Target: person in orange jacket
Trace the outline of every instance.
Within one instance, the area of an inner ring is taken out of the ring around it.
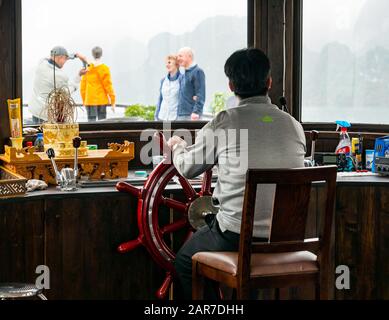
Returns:
[[[92,48],[92,56],[94,57],[95,61],[89,64],[86,74],[82,78],[80,86],[80,90],[83,103],[87,110],[88,122],[93,122],[93,121],[106,119],[106,106],[111,105],[112,109],[115,109],[116,96],[114,91],[109,67],[101,62],[101,58],[103,53],[102,48],[98,47]]]

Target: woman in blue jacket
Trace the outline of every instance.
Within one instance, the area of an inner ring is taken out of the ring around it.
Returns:
[[[177,114],[179,98],[180,86],[180,78],[181,76],[178,63],[177,56],[173,55],[166,56],[166,68],[168,72],[167,76],[161,80],[160,93],[159,98],[157,104],[157,109],[155,115],[155,120],[164,121],[173,121],[177,119]]]

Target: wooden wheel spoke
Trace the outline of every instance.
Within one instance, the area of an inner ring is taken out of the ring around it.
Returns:
[[[212,180],[212,170],[209,170],[204,173],[204,174],[202,182],[201,195],[206,196],[208,196],[212,194],[211,192]]]
[[[173,281],[173,278],[171,274],[169,273],[167,273],[166,277],[163,283],[160,288],[157,292],[157,297],[160,299],[165,299],[168,293],[170,287]]]
[[[188,222],[187,218],[184,218],[177,221],[165,226],[160,230],[162,235],[163,235],[175,232],[182,229],[187,226],[188,226]]]
[[[182,187],[185,194],[189,200],[192,200],[196,198],[197,197],[197,193],[196,192],[192,186],[189,182],[188,180],[181,176],[179,177],[179,181]]]
[[[169,208],[176,210],[180,212],[185,213],[187,209],[187,205],[184,203],[173,199],[162,197],[162,201],[161,203]]]

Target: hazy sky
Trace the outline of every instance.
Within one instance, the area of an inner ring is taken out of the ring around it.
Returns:
[[[23,47],[34,49],[33,56],[40,56],[48,51],[53,46],[57,44],[70,45],[73,39],[77,38],[78,34],[87,35],[91,38],[98,38],[105,39],[130,37],[146,44],[151,37],[161,32],[169,32],[175,34],[179,34],[191,31],[200,22],[208,17],[212,17],[216,15],[247,16],[247,0],[132,0],[22,0],[23,20]],[[35,62],[26,58],[25,62]],[[78,50],[70,47],[69,50]]]
[[[304,16],[304,30],[303,34],[304,38],[304,46],[315,51],[321,51],[323,45],[333,41],[342,42],[351,46],[353,46],[355,24],[367,0],[304,0],[303,4]]]

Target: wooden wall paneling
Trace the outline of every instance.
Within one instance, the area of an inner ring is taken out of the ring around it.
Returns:
[[[289,109],[292,115],[299,121],[301,121],[301,117],[302,75],[302,29],[303,24],[302,19],[302,0],[286,0],[286,76],[286,97],[289,104]]]
[[[360,233],[359,237],[360,241],[360,260],[357,265],[358,275],[358,288],[357,295],[359,299],[377,299],[377,284],[376,280],[377,260],[376,260],[378,252],[377,241],[377,209],[376,205],[378,202],[378,198],[376,192],[378,188],[371,186],[366,186],[357,190],[361,192],[357,204],[358,204],[357,211],[359,215],[360,227]],[[356,195],[358,193],[354,191]]]
[[[299,62],[300,57],[300,48],[298,46],[300,42],[300,25],[298,20],[300,17],[299,11],[301,3],[300,0],[285,0],[285,91],[285,95],[283,90],[284,80],[284,0],[256,0],[254,6],[255,17],[254,30],[254,45],[267,53],[271,61],[272,67],[273,86],[269,94],[274,104],[279,104],[279,98],[284,95],[287,99],[289,111],[293,114],[294,104],[298,107],[299,103],[299,82],[300,76],[298,68],[302,67]]]
[[[358,265],[357,257],[359,253],[358,247],[359,221],[359,216],[357,210],[355,210],[355,205],[352,204],[353,198],[350,193],[350,188],[345,187],[337,190],[336,209],[336,253],[335,251],[336,266],[345,265],[349,267],[351,272],[351,290],[336,290],[336,298],[340,300],[349,299],[356,297],[355,288],[357,284],[357,263]]]
[[[23,73],[22,54],[23,50],[22,43],[22,0],[14,0],[15,6],[15,15],[14,19],[15,31],[15,50],[14,54],[15,60],[15,93],[17,98],[21,97],[23,105]],[[23,113],[22,115],[22,124],[23,122]]]
[[[254,47],[255,39],[254,40],[255,34],[254,29],[255,31],[255,25],[254,21],[255,17],[255,0],[247,0],[247,46],[250,47]]]
[[[268,50],[267,44],[268,24],[268,0],[254,0],[254,47],[262,50],[266,53]]]
[[[44,254],[44,213],[43,208],[44,204],[43,200],[37,200],[35,201],[31,201],[22,206],[24,222],[25,256],[26,281],[34,283],[36,278],[42,274],[36,274],[36,267],[45,265]]]
[[[336,278],[336,273],[335,273],[337,265],[336,264],[336,214],[337,216],[336,209],[336,204],[335,204],[333,221],[332,222],[332,230],[331,245],[330,270],[332,270],[332,274],[330,274],[328,278],[329,282],[330,282],[328,287],[329,289],[329,299],[335,300],[336,298],[336,288],[335,284]]]
[[[21,73],[21,63],[22,59],[21,50],[21,0],[2,0],[0,8],[0,92],[0,153],[4,153],[4,144],[8,142],[10,132],[8,116],[7,99],[22,97],[21,82],[22,78]]]
[[[284,48],[283,50],[284,43],[283,38],[284,26],[283,24],[284,0],[272,0],[268,2],[268,24],[267,47],[267,53],[272,63],[272,73],[273,83],[272,88],[269,94],[274,104],[279,105],[279,99],[283,94],[283,81],[284,59]]]
[[[379,222],[377,226],[378,231],[377,240],[377,244],[378,248],[377,253],[377,259],[376,263],[377,267],[377,276],[376,280],[377,284],[377,299],[383,299],[388,300],[389,298],[389,230],[389,191],[387,188],[379,187],[376,194],[377,212],[379,213],[378,220]]]
[[[286,61],[285,62],[285,97],[288,103],[288,108],[291,114],[294,114],[294,101],[293,96],[298,92],[296,91],[300,89],[294,85],[294,74],[293,69],[298,66],[294,65],[295,61],[295,53],[294,42],[296,41],[295,36],[295,26],[294,28],[295,20],[294,13],[295,1],[285,1],[285,19],[286,17],[285,26],[286,26],[285,33],[285,52],[287,53],[285,57]]]
[[[349,267],[351,272],[351,290],[336,291],[336,295],[337,299],[375,299],[377,296],[377,287],[376,276],[377,264],[376,257],[378,253],[377,240],[376,236],[377,232],[377,227],[376,188],[369,186],[349,187],[345,187],[339,188],[337,197],[336,244],[336,266],[345,265]]]
[[[38,276],[35,272],[37,267],[44,264],[44,226],[43,222],[44,216],[44,204],[42,200],[30,200],[13,201],[1,200],[0,206],[0,282],[25,282],[34,283]]]
[[[138,236],[136,213],[136,199],[123,193],[108,197],[98,194],[89,196],[67,199],[59,198],[47,200],[46,213],[46,253],[47,264],[52,270],[52,289],[47,296],[53,299],[154,299],[156,290],[162,282],[163,276],[151,260],[147,252],[143,247],[124,255],[117,253],[116,249],[119,244],[134,239]]]

